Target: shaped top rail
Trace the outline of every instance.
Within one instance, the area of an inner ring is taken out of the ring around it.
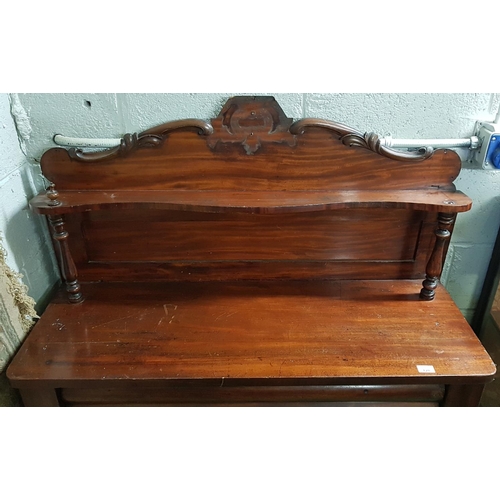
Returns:
[[[128,206],[139,203],[145,206],[205,211],[277,212],[338,209],[353,206],[410,206],[425,210],[455,212],[468,210],[472,202],[464,195],[456,191],[453,182],[460,172],[461,160],[454,151],[425,149],[414,152],[403,152],[384,147],[375,133],[363,134],[346,125],[322,119],[307,118],[295,122],[287,117],[273,97],[244,97],[229,98],[218,117],[209,122],[196,119],[179,120],[160,125],[141,133],[125,135],[119,146],[100,152],[84,152],[76,149],[52,148],[43,155],[41,162],[43,175],[56,187],[32,200],[32,208],[41,213],[57,213]],[[60,193],[51,199],[53,192]]]

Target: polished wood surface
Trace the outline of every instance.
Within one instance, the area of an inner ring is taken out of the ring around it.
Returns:
[[[343,124],[310,118],[295,122],[286,116],[273,97],[247,97],[230,98],[219,115],[209,123],[198,120],[185,120],[163,124],[140,134],[127,134],[119,147],[98,153],[86,153],[58,148],[47,151],[41,159],[42,173],[61,191],[179,191],[292,191],[397,190],[430,190],[455,191],[453,183],[460,170],[460,158],[452,151],[434,151],[428,148],[423,152],[405,153],[382,146],[375,133],[363,134]]]
[[[412,260],[415,254],[419,240],[420,222],[425,220],[421,214],[406,210],[383,211],[370,215],[368,210],[336,212],[332,214],[310,214],[290,216],[247,217],[186,216],[182,213],[156,211],[152,216],[141,211],[125,214],[121,217],[109,217],[117,214],[110,212],[89,213],[83,220],[85,234],[88,242],[88,256],[91,261],[227,261],[254,260],[295,261],[300,259],[319,260]],[[403,236],[393,229],[407,226],[408,230]],[[148,246],[144,246],[140,241],[144,233],[148,234]],[[367,234],[366,227],[368,223],[378,230]],[[297,234],[303,237],[297,242]],[[382,240],[380,234],[385,236]]]
[[[141,149],[127,157],[93,163],[82,163],[72,160],[65,149],[55,148],[45,153],[41,162],[44,175],[55,184],[58,191],[81,191],[83,187],[90,191],[162,191],[167,190],[240,191],[306,191],[311,190],[326,191],[349,190],[433,190],[440,189],[454,191],[452,183],[460,171],[460,160],[457,154],[451,151],[437,151],[425,163],[397,162],[381,157],[363,149],[349,148],[332,140],[331,135],[322,130],[306,131],[300,139],[296,149],[282,149],[286,146],[267,146],[266,153],[248,156],[235,150],[224,153],[213,152],[207,145],[205,139],[195,134],[185,132],[173,134],[164,146],[154,149]],[[115,182],[117,173],[120,177],[120,183]],[[86,183],[82,185],[81,178],[86,178]]]
[[[39,406],[72,405],[311,405],[477,405],[484,385],[496,374],[494,364],[439,281],[456,214],[470,209],[472,201],[452,184],[460,170],[460,158],[452,151],[401,152],[382,146],[375,133],[363,134],[346,125],[314,118],[296,121],[287,118],[273,97],[244,97],[231,98],[212,122],[187,119],[160,125],[144,132],[125,135],[118,147],[96,153],[54,148],[42,155],[42,172],[52,185],[30,202],[31,210],[49,217],[64,284],[22,346],[8,370],[10,382],[21,391],[25,404]]]
[[[485,382],[493,377],[496,368],[463,317],[459,315],[448,293],[441,287],[433,302],[421,302],[418,297],[419,281],[304,281],[177,283],[110,283],[86,284],[86,300],[79,305],[68,304],[63,294],[49,306],[10,367],[8,376],[18,382],[32,378],[66,386],[78,381],[155,380],[185,381],[203,380],[217,385],[246,382],[327,385],[345,384],[428,383],[435,384]],[[418,373],[419,365],[431,365],[436,373]]]
[[[426,278],[423,282],[423,287],[420,293],[420,297],[425,300],[433,300],[435,296],[435,290],[442,272],[444,261],[451,236],[451,232],[456,220],[456,214],[449,214],[439,213],[438,218],[438,227],[435,232],[436,239],[434,248],[426,268]]]
[[[297,279],[320,278],[331,279],[364,277],[373,279],[424,278],[424,269],[434,242],[435,214],[409,210],[376,210],[358,209],[278,215],[242,214],[210,214],[137,208],[133,210],[110,210],[66,215],[66,226],[71,236],[68,241],[82,281],[181,280],[293,278]],[[144,244],[146,234],[148,245]]]
[[[77,269],[68,245],[68,233],[65,227],[65,222],[63,216],[50,216],[48,217],[52,232],[52,236],[56,243],[55,245],[56,253],[62,277],[66,285],[69,301],[73,303],[81,302],[83,299],[80,286],[78,279]]]
[[[134,208],[165,209],[212,213],[238,213],[271,214],[297,213],[338,210],[348,208],[369,208],[408,209],[438,212],[465,212],[471,208],[471,200],[461,192],[451,192],[434,189],[429,191],[417,190],[391,191],[387,190],[345,191],[287,191],[283,192],[239,191],[235,192],[215,191],[121,191],[113,190],[108,192],[70,191],[58,194],[58,204],[54,206],[45,194],[39,195],[30,202],[30,206],[35,212],[43,214],[61,214],[94,210],[127,209]]]

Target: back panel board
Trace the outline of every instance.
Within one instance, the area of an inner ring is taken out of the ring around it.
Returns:
[[[301,278],[313,272],[317,278],[413,278],[422,277],[432,243],[436,215],[422,211],[351,209],[332,212],[317,212],[279,215],[217,214],[160,210],[132,209],[89,212],[67,216],[70,246],[82,281],[108,280],[171,279],[223,279]]]

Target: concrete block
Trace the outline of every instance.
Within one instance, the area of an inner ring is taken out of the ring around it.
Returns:
[[[481,291],[491,257],[491,247],[488,245],[476,245],[456,244],[450,246],[451,252],[449,262],[447,262],[447,268],[442,281],[459,308],[463,311],[468,310],[472,310],[476,307]]]
[[[10,102],[8,94],[0,94],[0,182],[10,174],[23,165],[25,158],[19,146],[19,141],[14,122],[10,113]]]
[[[55,134],[60,134],[72,137],[97,138],[119,138],[126,132],[118,105],[116,94],[68,94],[58,93],[36,94],[18,94],[12,95],[12,99],[19,101],[18,115],[24,113],[28,117],[31,128],[28,138],[18,123],[18,130],[21,136],[27,156],[30,161],[38,161],[45,150],[55,146],[52,139]]]
[[[456,188],[468,195],[473,201],[472,209],[468,212],[458,215],[453,235],[453,243],[486,244],[493,248],[500,224],[500,171],[489,171],[477,169],[463,169],[455,182]]]
[[[168,94],[118,94],[118,99],[122,108],[127,131],[132,132],[139,132],[168,121],[187,118],[195,118],[208,120],[217,116],[227,100],[234,95],[273,95],[288,116],[295,119],[302,118],[303,114],[302,99],[302,94],[258,93],[176,93]]]
[[[23,274],[23,282],[28,286],[30,295],[38,302],[48,291],[58,279],[56,263],[47,227],[43,218],[31,212],[28,206],[28,201],[30,189],[27,170],[30,166],[26,164],[25,168],[19,169],[9,176],[0,186],[0,231],[3,246],[7,252],[6,262],[13,270]]]
[[[338,121],[356,128],[363,132],[375,132],[381,135],[391,135],[395,138],[450,138],[471,137],[476,120],[491,119],[494,115],[490,108],[491,94],[451,93],[393,93],[315,94],[305,94],[305,116],[318,117]]]
[[[447,284],[450,272],[452,261],[453,263],[454,253],[454,245],[453,243],[449,246],[445,262],[443,266],[443,270],[441,276],[440,281],[447,289]]]

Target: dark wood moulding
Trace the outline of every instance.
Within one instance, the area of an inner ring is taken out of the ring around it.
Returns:
[[[67,191],[59,193],[57,206],[44,193],[36,197],[29,203],[33,211],[42,214],[59,214],[94,210],[125,209],[134,207],[214,213],[293,213],[336,210],[350,208],[379,208],[408,209],[447,213],[465,212],[471,208],[472,200],[459,191],[451,192],[441,190],[427,191],[420,190],[392,191],[319,191],[273,192],[243,191],[239,192],[225,191],[154,191],[114,191],[110,192],[88,191]]]

